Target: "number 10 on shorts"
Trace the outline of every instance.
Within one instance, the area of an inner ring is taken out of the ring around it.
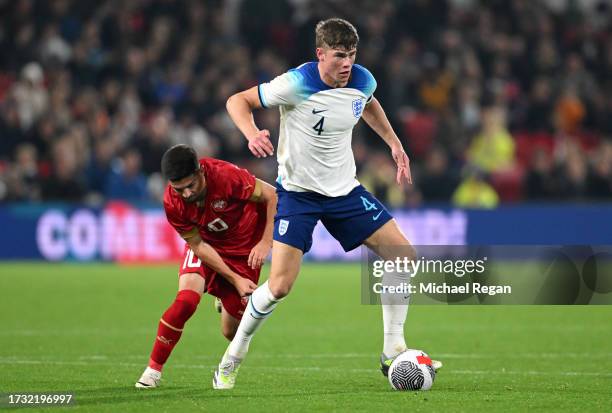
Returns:
[[[199,268],[201,265],[201,261],[194,253],[190,248],[185,255],[185,259],[183,265],[183,269],[190,268]]]

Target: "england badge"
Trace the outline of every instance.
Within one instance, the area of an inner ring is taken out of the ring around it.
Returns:
[[[353,113],[356,118],[360,117],[363,111],[364,104],[362,99],[356,99],[352,101],[352,107]]]
[[[280,236],[285,235],[285,232],[286,234],[288,228],[289,222],[288,220],[281,219],[279,223],[279,227],[278,229]]]

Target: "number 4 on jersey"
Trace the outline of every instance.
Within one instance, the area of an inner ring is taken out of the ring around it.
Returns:
[[[317,131],[318,135],[322,135],[321,134],[323,130],[324,121],[325,117],[321,117],[321,118],[313,127],[314,130]]]

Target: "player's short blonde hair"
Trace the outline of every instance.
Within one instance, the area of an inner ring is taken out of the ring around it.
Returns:
[[[359,41],[359,36],[355,27],[349,21],[339,18],[332,18],[318,22],[315,29],[316,39],[316,48],[326,48],[350,50],[356,48]]]

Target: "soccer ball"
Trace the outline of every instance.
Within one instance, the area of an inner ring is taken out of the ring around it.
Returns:
[[[395,358],[389,369],[388,378],[392,388],[396,390],[428,390],[432,387],[435,376],[435,371],[432,366],[432,362],[428,355],[424,352],[419,350],[406,350]]]

